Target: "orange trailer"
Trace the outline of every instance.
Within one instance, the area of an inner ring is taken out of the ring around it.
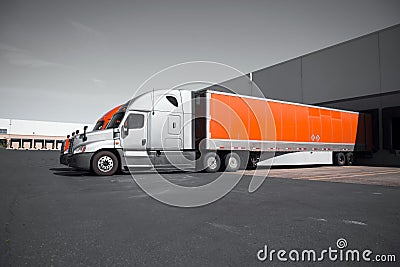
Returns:
[[[318,152],[330,152],[331,157],[330,161],[338,165],[353,164],[353,150],[367,150],[371,148],[372,141],[371,134],[371,118],[366,115],[355,112],[260,98],[213,91],[203,91],[197,96],[204,98],[197,101],[199,105],[202,100],[205,108],[199,108],[195,117],[201,117],[202,113],[207,120],[203,135],[199,128],[196,139],[206,139],[206,149],[214,149],[218,151],[233,151],[237,154],[250,153],[250,162],[257,163],[262,152],[275,152],[275,157],[290,153],[286,158],[291,158],[288,164],[296,164],[294,152],[304,152],[296,154],[303,158],[313,154],[322,155]],[[296,162],[305,162],[301,160]]]

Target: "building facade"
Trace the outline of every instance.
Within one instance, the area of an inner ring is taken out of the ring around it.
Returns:
[[[9,149],[46,150],[59,150],[67,134],[70,134],[74,131],[78,130],[82,131],[85,124],[73,123],[38,121],[11,119],[0,119],[0,146]]]

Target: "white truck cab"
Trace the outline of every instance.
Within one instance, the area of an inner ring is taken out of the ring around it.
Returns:
[[[136,170],[174,169],[194,170],[196,153],[194,149],[192,120],[194,116],[192,106],[192,92],[187,90],[159,90],[146,93],[132,99],[125,108],[114,115],[106,129],[102,131],[93,131],[79,135],[74,138],[72,148],[73,152],[68,161],[68,166],[92,171],[99,175],[111,175],[120,170],[138,169]]]

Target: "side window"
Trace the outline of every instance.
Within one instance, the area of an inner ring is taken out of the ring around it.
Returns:
[[[130,114],[127,120],[128,125],[127,125],[129,129],[139,129],[143,127],[144,125],[144,115],[140,114]]]
[[[177,99],[173,96],[166,96],[167,100],[173,105],[176,107],[178,107],[178,103]]]

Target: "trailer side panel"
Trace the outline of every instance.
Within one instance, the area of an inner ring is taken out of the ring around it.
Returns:
[[[215,146],[220,149],[240,148],[254,150],[275,150],[279,151],[296,150],[317,150],[346,151],[353,150],[356,142],[359,129],[359,113],[278,101],[241,96],[217,92],[207,92],[209,108],[209,136]]]

